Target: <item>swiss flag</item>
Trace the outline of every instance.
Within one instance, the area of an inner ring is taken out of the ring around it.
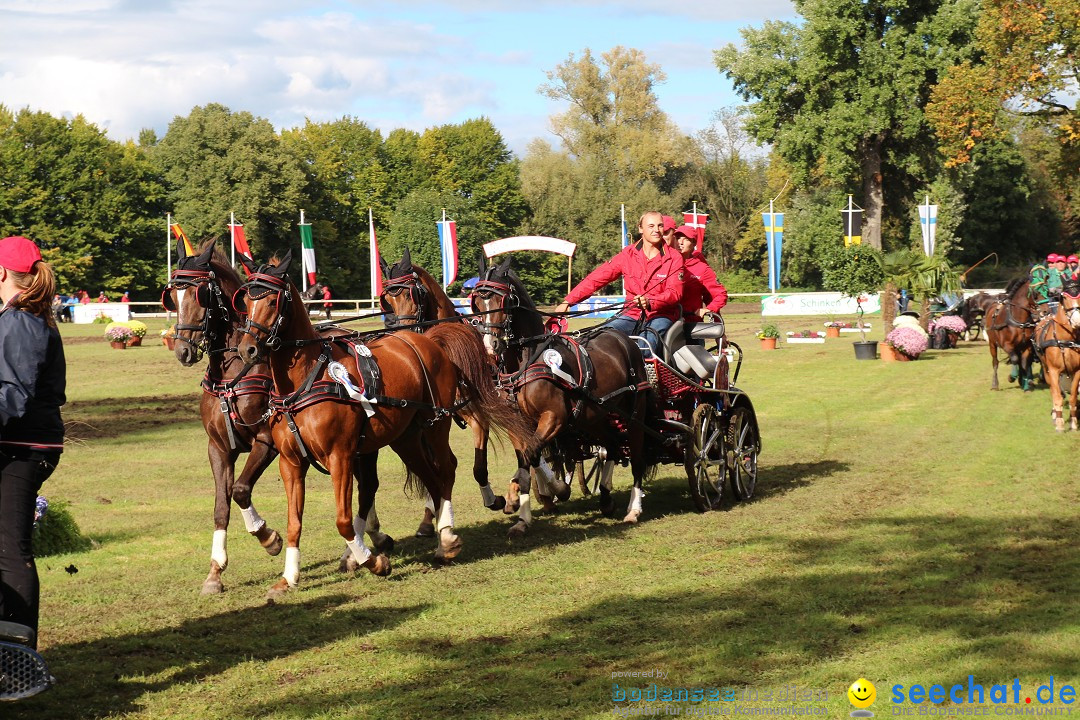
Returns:
[[[697,240],[696,251],[702,252],[705,231],[708,215],[703,213],[697,213],[688,211],[683,213],[685,225],[695,228],[697,233]]]

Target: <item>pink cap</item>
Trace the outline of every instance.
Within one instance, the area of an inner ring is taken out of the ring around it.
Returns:
[[[1046,259],[1048,263],[1054,263],[1059,261],[1060,256],[1055,253],[1050,253]]]
[[[663,222],[663,231],[667,232],[675,229],[675,224],[674,219],[670,216],[664,215],[662,216]]]
[[[1080,263],[1080,258],[1076,255],[1070,255],[1066,260],[1067,263]]]
[[[40,261],[42,257],[38,247],[27,238],[19,236],[12,236],[0,240],[0,266],[16,272],[24,273],[29,272],[35,262]]]

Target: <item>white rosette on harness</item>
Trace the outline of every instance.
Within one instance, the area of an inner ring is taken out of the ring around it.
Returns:
[[[548,366],[550,370],[553,374],[566,382],[572,387],[577,386],[577,382],[567,373],[561,370],[563,359],[561,353],[555,349],[548,349],[543,352],[541,358],[543,363]]]
[[[372,406],[373,402],[363,395],[363,394],[354,384],[345,366],[338,361],[332,361],[327,366],[327,371],[330,378],[345,388],[346,392],[350,398],[360,403],[364,410],[365,414],[369,417],[373,416],[375,411]]]

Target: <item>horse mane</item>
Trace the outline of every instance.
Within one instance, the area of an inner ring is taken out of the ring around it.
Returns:
[[[1004,293],[1005,296],[1012,298],[1018,289],[1024,284],[1028,282],[1028,277],[1024,276],[1021,276],[1010,281],[1006,287]]]
[[[210,266],[218,278],[224,280],[235,289],[239,288],[244,282],[225,255],[217,248],[215,239],[210,239],[201,246],[200,250],[204,252],[208,246],[213,245],[214,247],[210,262]]]
[[[506,277],[510,280],[510,284],[514,287],[521,306],[527,309],[535,310],[536,306],[521,280],[516,274],[512,268],[508,267],[506,271]]]

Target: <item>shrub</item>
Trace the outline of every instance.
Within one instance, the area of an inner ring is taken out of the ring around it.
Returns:
[[[67,504],[59,500],[48,503],[47,509],[37,522],[33,531],[33,549],[35,557],[42,557],[67,553],[85,551],[91,547],[91,541],[82,535],[75,520],[67,508]]]
[[[111,317],[110,317],[104,313],[99,313],[97,317],[94,318],[93,322],[96,324],[111,324],[114,322]]]
[[[760,330],[756,333],[756,337],[760,339],[773,338],[780,338],[780,331],[777,325],[771,323],[762,326]]]

